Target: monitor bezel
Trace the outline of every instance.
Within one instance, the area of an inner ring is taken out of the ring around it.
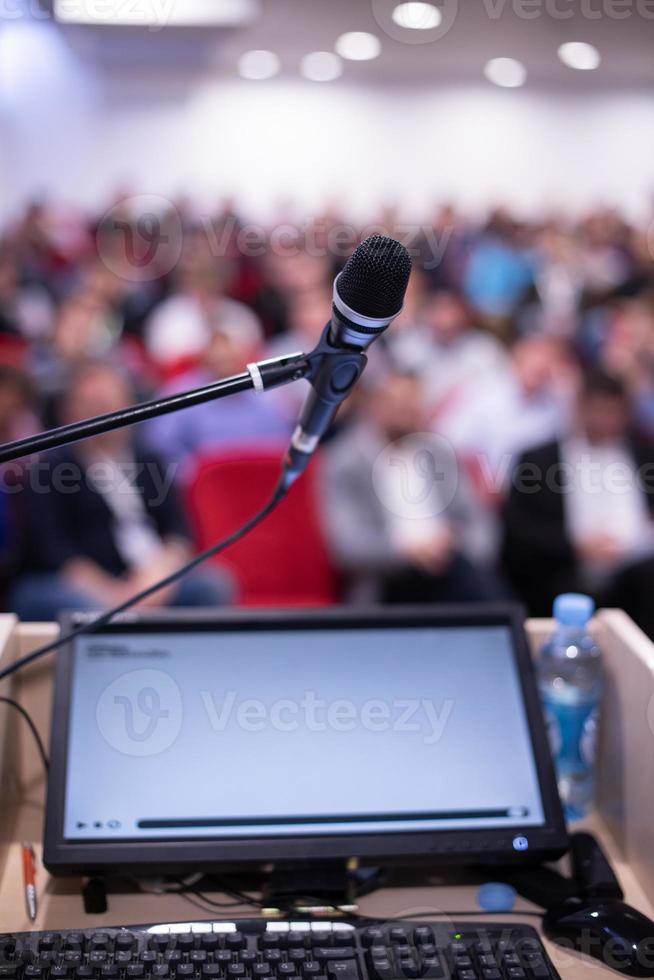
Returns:
[[[514,826],[502,829],[418,831],[401,830],[374,834],[307,834],[284,838],[259,836],[238,839],[96,840],[71,841],[64,836],[64,813],[74,641],[66,644],[59,653],[56,663],[43,863],[55,875],[104,874],[127,871],[135,874],[152,872],[179,873],[183,871],[233,869],[274,862],[345,861],[355,857],[365,864],[409,864],[416,860],[464,865],[479,864],[531,863],[559,858],[569,845],[521,607],[511,603],[497,604],[356,609],[337,607],[306,610],[166,611],[126,616],[93,632],[104,636],[138,632],[209,631],[221,632],[302,629],[374,628],[467,627],[505,626],[509,629],[525,707],[544,810],[543,827]],[[62,629],[66,632],[89,620],[85,613],[62,616]],[[528,838],[528,850],[517,852],[512,842],[518,837]]]

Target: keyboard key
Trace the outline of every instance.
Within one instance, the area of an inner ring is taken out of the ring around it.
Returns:
[[[61,937],[60,933],[46,932],[40,936],[38,943],[38,948],[42,951],[55,949],[59,944]]]
[[[414,934],[414,941],[417,946],[424,946],[430,944],[434,944],[435,938],[434,933],[432,928],[427,926],[420,926],[415,929]]]
[[[332,961],[327,963],[327,975],[330,980],[360,980],[357,964],[355,959],[348,960]]]
[[[185,933],[174,938],[174,944],[175,948],[183,952],[189,952],[194,946],[194,936],[190,933]]]
[[[70,969],[65,966],[53,966],[50,971],[50,980],[68,980],[70,973]]]
[[[286,978],[287,977],[293,977],[296,973],[296,965],[292,963],[286,962],[280,962],[277,967],[277,976]]]
[[[505,970],[505,975],[508,980],[524,980],[527,976],[524,970],[520,967],[511,967]]]
[[[93,980],[95,977],[95,971],[93,966],[81,964],[75,968],[75,976],[76,980]]]
[[[271,967],[269,963],[266,962],[262,963],[256,963],[252,966],[251,971],[253,977],[258,978],[269,977],[271,974]]]
[[[458,970],[456,975],[458,980],[478,980],[477,972],[473,969],[463,968],[465,969]]]
[[[441,961],[436,957],[431,957],[425,959],[422,964],[421,975],[426,980],[439,980],[447,975],[446,974]]]
[[[271,964],[275,964],[280,962],[282,955],[280,949],[267,949],[263,954],[264,961]]]
[[[383,928],[379,927],[367,927],[361,935],[361,941],[364,946],[367,947],[378,945],[383,946],[385,939],[385,933]]]
[[[409,980],[417,980],[417,978],[421,976],[421,971],[418,963],[416,959],[411,957],[412,958],[402,958],[398,960],[398,965],[401,975]]]
[[[502,980],[500,971],[496,968],[482,968],[482,976],[483,980]]]
[[[199,966],[207,961],[208,957],[208,953],[204,948],[199,950],[192,950],[189,955],[189,962],[194,965]]]
[[[124,967],[130,964],[132,960],[132,952],[123,950],[115,952],[114,956],[114,960],[120,967]]]
[[[321,972],[322,967],[316,960],[310,959],[305,959],[301,966],[301,970],[304,977],[317,977]]]
[[[351,945],[347,947],[335,947],[327,948],[321,947],[314,949],[314,958],[320,962],[329,962],[334,960],[347,959],[354,959],[354,949]]]
[[[178,963],[175,967],[175,973],[178,978],[187,978],[194,977],[196,970],[196,966],[192,963]]]
[[[298,931],[290,931],[287,935],[286,943],[289,949],[292,948],[297,948],[304,947],[305,943],[305,934]]]
[[[238,932],[228,933],[225,938],[225,945],[227,949],[235,951],[243,949],[246,947],[246,940],[242,933],[237,931]]]
[[[406,945],[408,944],[408,935],[406,929],[399,927],[393,927],[390,931],[390,943]]]
[[[201,968],[201,976],[207,980],[212,980],[221,976],[221,968],[219,964],[215,963],[204,963]]]
[[[151,973],[153,980],[166,980],[170,976],[170,972],[168,964],[164,963],[165,964],[157,964],[153,965]]]
[[[377,980],[392,980],[395,976],[395,971],[390,959],[386,956],[385,958],[373,959],[369,962],[369,971],[373,978],[377,978]]]
[[[200,944],[201,948],[207,951],[213,951],[219,948],[219,936],[211,933],[205,933],[200,936]]]
[[[126,976],[130,980],[141,980],[145,975],[145,966],[141,963],[127,965]]]
[[[115,937],[115,949],[118,951],[129,951],[134,947],[135,937],[130,931],[122,931]]]
[[[82,962],[82,952],[79,950],[71,950],[73,949],[64,951],[63,959],[65,963],[73,966]]]
[[[141,953],[140,957],[140,961],[148,968],[153,964],[157,963],[157,955],[156,951],[152,950],[146,950]]]
[[[108,953],[104,950],[96,950],[89,953],[88,961],[90,965],[99,967],[106,963],[108,958]]]
[[[105,963],[100,970],[100,977],[104,980],[117,980],[120,976],[120,968],[115,964]]]
[[[90,941],[90,947],[95,950],[104,950],[108,949],[110,938],[107,933],[98,932],[92,935]]]

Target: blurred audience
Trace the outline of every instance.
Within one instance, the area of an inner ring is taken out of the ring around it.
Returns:
[[[264,397],[253,389],[156,418],[144,425],[144,439],[161,458],[178,467],[182,479],[189,475],[188,469],[199,456],[253,448],[282,447],[292,433],[293,421],[285,412],[277,391],[269,391]],[[255,320],[238,324],[227,320],[215,329],[200,356],[198,368],[181,375],[162,389],[161,395],[202,387],[220,379],[244,372],[248,363],[260,360],[263,355],[263,335]]]
[[[365,377],[341,411],[325,448],[321,496],[325,539],[349,586],[343,598],[373,597],[389,601],[466,600],[505,593],[495,572],[503,555],[512,590],[536,613],[547,613],[554,593],[570,587],[589,589],[601,601],[621,604],[654,634],[646,596],[654,561],[650,547],[649,488],[641,477],[654,441],[654,264],[649,220],[631,223],[607,206],[574,220],[551,212],[526,220],[501,207],[475,220],[448,204],[429,212],[425,223],[409,226],[395,205],[382,209],[373,226],[405,241],[415,260],[403,314],[371,352]],[[333,279],[366,229],[346,226],[338,200],[304,223],[293,222],[293,205],[286,201],[274,226],[249,225],[235,202],[224,198],[212,214],[200,214],[192,199],[182,197],[158,217],[135,215],[123,190],[99,219],[62,205],[37,201],[0,232],[0,428],[5,442],[40,428],[127,403],[199,386],[242,371],[250,360],[313,349],[330,315]],[[5,469],[0,513],[6,604],[26,615],[52,615],[60,605],[106,606],[185,559],[194,550],[183,497],[199,456],[280,451],[293,428],[309,385],[305,381],[261,396],[249,392],[160,418],[131,433],[108,437],[33,461],[26,478],[21,467]],[[152,463],[139,493],[98,492],[84,476],[100,461],[114,471],[123,457],[131,464]],[[216,572],[151,601],[225,601],[230,587]],[[567,493],[519,481],[531,465],[549,467],[582,474]],[[56,467],[77,466],[84,487],[70,495],[62,482],[46,494]],[[177,484],[151,513],[152,485],[158,486]],[[609,480],[616,469],[628,475],[624,493]],[[599,472],[600,490],[591,493],[586,481]],[[593,377],[579,396],[580,377]]]
[[[517,456],[535,445],[557,439],[565,434],[569,426],[578,372],[566,345],[546,334],[517,340],[512,347],[510,361],[494,372],[490,372],[471,388],[465,401],[457,403],[438,417],[438,428],[462,456],[473,461],[491,496],[502,492]]]
[[[471,313],[462,297],[454,292],[440,290],[426,295],[415,328],[408,327],[395,334],[388,335],[393,357],[408,368],[419,372],[423,378],[426,397],[435,416],[456,410],[470,399],[484,381],[506,367],[506,354],[500,342],[487,332],[476,328]]]
[[[226,262],[217,262],[211,253],[210,242],[204,233],[196,230],[188,235],[178,269],[174,291],[153,310],[145,325],[145,341],[148,352],[154,361],[168,370],[188,365],[201,354],[214,332],[221,327],[252,332],[258,328],[257,317],[247,306],[226,296],[225,291],[228,269]]]
[[[155,456],[139,451],[129,429],[118,429],[33,461],[25,476],[23,490],[18,499],[22,536],[22,569],[9,597],[10,607],[26,620],[51,620],[63,609],[100,609],[117,605],[172,573],[191,557],[190,539],[185,518],[172,483],[172,473]],[[71,423],[97,413],[102,414],[125,409],[133,400],[133,394],[120,372],[99,362],[79,366],[70,380],[62,407],[62,422]],[[142,601],[141,608],[164,605],[218,605],[232,598],[229,582],[214,569],[196,572]]]
[[[350,575],[353,597],[393,602],[471,601],[495,598],[502,594],[498,584],[481,563],[491,550],[490,531],[462,473],[457,471],[456,457],[440,439],[427,437],[429,425],[422,381],[415,375],[396,373],[377,379],[361,405],[360,420],[323,453],[324,480],[323,507],[328,538],[336,563]]]
[[[595,595],[599,604],[623,607],[650,635],[654,637],[654,609],[650,593],[654,579],[654,452],[651,444],[643,444],[632,437],[629,397],[623,382],[599,372],[588,375],[579,398],[575,422],[564,438],[524,452],[514,473],[506,508],[505,566],[515,588],[535,613],[547,614],[557,593],[580,590]]]

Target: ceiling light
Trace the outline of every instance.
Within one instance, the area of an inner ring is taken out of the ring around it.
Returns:
[[[430,3],[424,2],[404,2],[395,7],[392,16],[394,23],[403,28],[414,30],[431,30],[439,27],[442,20],[442,14],[439,8]]]
[[[238,61],[238,72],[244,78],[252,80],[263,80],[271,78],[280,72],[280,59],[274,52],[266,50],[252,50],[242,54]]]
[[[519,87],[523,85],[527,76],[527,71],[524,65],[519,61],[515,59],[506,57],[499,57],[490,60],[485,66],[484,71],[486,78],[494,84],[502,87],[513,88]]]
[[[336,42],[335,48],[337,53],[343,58],[356,61],[365,61],[374,59],[378,57],[381,51],[381,44],[378,38],[373,34],[366,32],[349,32],[340,36]]]
[[[306,55],[302,60],[300,68],[301,74],[307,79],[318,82],[326,82],[334,80],[342,74],[343,69],[341,60],[336,54],[326,51],[317,51]]]
[[[601,59],[599,52],[593,45],[585,42],[566,42],[559,47],[558,51],[558,55],[561,61],[569,67],[578,70],[591,70],[596,69],[600,65]]]
[[[159,3],[134,2],[128,3],[123,0],[105,0],[101,3],[90,3],[85,0],[54,0],[54,16],[59,22],[108,26],[138,26],[158,29],[170,26],[236,26],[256,20],[261,11],[260,0],[186,0],[182,3]]]

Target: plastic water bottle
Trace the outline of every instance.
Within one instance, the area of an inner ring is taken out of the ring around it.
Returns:
[[[557,771],[559,791],[566,817],[570,821],[582,818],[592,806],[594,795],[596,752],[600,703],[603,690],[603,670],[601,652],[587,628],[595,609],[593,600],[588,596],[570,593],[558,596],[554,604],[554,614],[557,624],[556,630],[542,648],[538,664],[539,687],[552,751]]]

